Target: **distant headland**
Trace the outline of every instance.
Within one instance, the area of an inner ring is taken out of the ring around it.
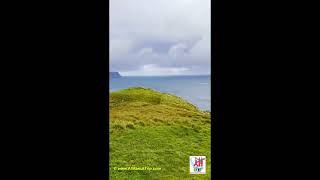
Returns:
[[[119,72],[109,72],[110,79],[111,78],[120,78],[121,76]]]

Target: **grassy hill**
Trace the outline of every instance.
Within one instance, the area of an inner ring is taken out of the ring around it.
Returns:
[[[210,128],[211,122],[210,117],[210,113],[201,111],[193,105],[178,97],[149,89],[135,87],[137,88],[130,88],[110,93],[110,127],[109,131],[110,137],[110,147],[109,151],[110,159],[110,179],[193,179],[210,179],[211,162],[210,145]],[[189,156],[194,156],[196,155],[202,155],[207,157],[207,173],[204,175],[189,175]],[[124,170],[129,167],[136,167],[137,169],[146,167],[151,168],[158,168],[153,170]]]

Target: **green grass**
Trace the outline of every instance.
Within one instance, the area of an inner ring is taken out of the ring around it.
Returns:
[[[109,131],[110,137],[110,147],[109,151],[110,159],[110,179],[194,179],[210,179],[211,163],[210,144],[210,113],[201,111],[196,107],[181,98],[171,95],[144,88],[137,87],[135,88],[130,88],[110,93],[110,127]],[[207,156],[207,166],[205,175],[189,175],[189,156],[194,156],[197,155]],[[161,170],[127,170],[121,171],[114,168],[125,168],[127,167],[144,167],[161,168]]]

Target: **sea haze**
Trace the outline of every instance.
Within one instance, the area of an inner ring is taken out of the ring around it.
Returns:
[[[186,100],[195,105],[202,110],[206,110],[210,111],[211,107],[211,97],[210,84],[211,80],[209,75],[203,75],[199,76],[143,76],[137,77],[131,76],[126,76],[119,78],[110,78],[110,91],[114,91],[130,87],[138,87],[136,86],[150,88],[163,92],[172,94],[181,97]]]

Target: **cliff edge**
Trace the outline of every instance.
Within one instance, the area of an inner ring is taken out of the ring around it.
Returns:
[[[110,79],[111,78],[120,78],[121,76],[119,72],[109,72]]]

